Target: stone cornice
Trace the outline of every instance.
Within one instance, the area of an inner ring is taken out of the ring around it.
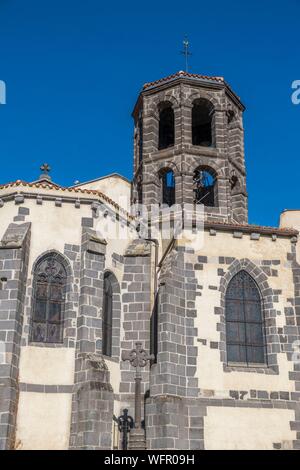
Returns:
[[[204,222],[204,228],[208,230],[212,230],[230,232],[237,232],[249,234],[253,234],[270,235],[270,236],[274,235],[278,236],[291,238],[296,237],[297,239],[299,232],[292,228],[279,228],[263,226],[251,225],[244,225],[232,223],[228,223],[211,221]]]
[[[72,204],[77,205],[75,204],[84,205],[90,205],[93,210],[98,202],[99,207],[105,207],[106,210],[108,210],[117,215],[118,218],[129,222],[133,220],[133,217],[126,211],[116,204],[110,204],[110,202],[102,199],[100,195],[92,197],[69,196],[65,195],[42,192],[12,191],[2,195],[0,189],[0,210],[4,203],[14,200],[17,204],[21,204],[27,199],[31,199],[39,201],[40,205],[44,201],[52,201],[59,207],[65,203]],[[59,205],[57,203],[59,199]]]

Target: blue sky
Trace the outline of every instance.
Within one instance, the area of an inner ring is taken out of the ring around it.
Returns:
[[[1,169],[0,179],[2,183],[18,179],[33,180],[39,176],[39,166],[45,161],[51,164],[53,180],[63,185],[70,185],[76,180],[83,181],[116,171],[130,178],[132,171],[132,129],[131,112],[142,84],[175,72],[184,68],[184,58],[179,54],[184,36],[188,35],[191,45],[190,72],[224,76],[247,107],[244,118],[249,200],[249,219],[252,224],[277,225],[280,211],[286,208],[299,208],[298,193],[300,142],[300,107],[291,103],[291,83],[300,78],[299,61],[299,30],[300,0],[263,0],[242,1],[233,0],[208,2],[200,0],[185,2],[175,0],[143,2],[134,0],[129,2],[90,0],[0,0],[0,79],[7,83],[7,104],[0,106],[0,147]]]

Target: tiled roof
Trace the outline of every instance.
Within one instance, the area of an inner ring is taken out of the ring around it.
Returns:
[[[287,227],[288,228],[283,228],[264,226],[246,224],[230,223],[223,222],[219,221],[209,221],[205,223],[205,228],[213,228],[222,230],[233,230],[248,233],[258,233],[271,235],[274,234],[289,236],[296,236],[300,233],[296,229]]]
[[[203,80],[207,80],[221,83],[225,83],[224,78],[222,77],[213,77],[185,72],[183,71],[179,71],[179,72],[149,83],[145,83],[143,87],[144,90],[176,79],[177,78],[186,78]]]
[[[88,189],[82,189],[74,187],[69,188],[60,186],[55,183],[49,182],[45,180],[43,182],[39,182],[29,183],[21,180],[17,180],[17,181],[5,184],[0,186],[0,190],[3,189],[21,187],[21,186],[30,188],[45,189],[83,194],[90,194],[101,198],[115,208],[130,217],[126,210],[122,208],[115,202],[103,193],[101,191]]]

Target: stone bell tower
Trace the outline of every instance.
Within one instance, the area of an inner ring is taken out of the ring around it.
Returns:
[[[174,204],[191,203],[204,204],[206,220],[228,223],[239,223],[244,224],[248,221],[246,178],[244,155],[243,112],[245,108],[238,97],[221,77],[210,77],[184,72],[179,72],[165,78],[145,84],[139,96],[133,112],[135,126],[134,135],[134,176],[132,196],[133,201],[147,204]]]

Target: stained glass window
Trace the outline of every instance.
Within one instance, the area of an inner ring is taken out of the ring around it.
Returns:
[[[236,274],[229,284],[226,294],[226,302],[225,306],[226,324],[227,360],[229,362],[250,364],[267,364],[264,328],[264,322],[261,297],[259,289],[257,285],[251,276],[247,272],[243,270]]]
[[[65,303],[66,285],[67,274],[64,267],[57,258],[56,254],[45,257],[41,260],[36,267],[34,275],[34,295],[32,325],[31,341],[35,342],[54,343],[59,343],[63,341],[64,307]]]

